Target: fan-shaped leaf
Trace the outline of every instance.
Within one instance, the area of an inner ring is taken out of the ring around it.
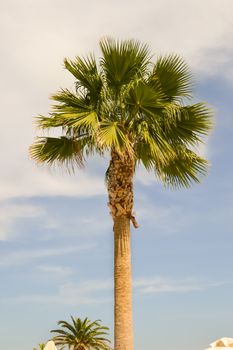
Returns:
[[[45,162],[49,164],[57,163],[58,164],[66,163],[66,165],[72,164],[72,163],[76,164],[81,167],[83,166],[83,147],[85,146],[85,142],[82,140],[77,140],[68,138],[63,136],[59,138],[49,137],[44,137],[38,138],[37,142],[32,145],[30,149],[30,154],[33,159],[40,163],[44,163]]]
[[[114,89],[114,90],[118,91],[121,86],[127,84],[132,80],[136,78],[141,77],[146,70],[149,62],[149,57],[150,53],[147,45],[142,45],[137,41],[133,40],[123,41],[116,41],[110,38],[107,38],[100,41],[100,47],[103,54],[103,58],[101,62],[105,77],[109,87]]]
[[[191,75],[189,69],[187,65],[182,58],[177,55],[167,55],[169,56],[159,57],[155,64],[153,72],[150,78],[153,84],[157,84],[159,83],[164,93],[169,101],[180,99],[180,97],[190,97],[192,90]]]

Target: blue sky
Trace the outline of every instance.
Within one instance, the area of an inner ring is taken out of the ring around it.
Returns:
[[[188,3],[184,0],[132,1],[90,1],[86,4],[80,1],[23,1],[10,0],[1,4],[0,18],[1,54],[1,88],[2,104],[0,139],[1,170],[0,175],[0,347],[6,350],[32,348],[50,337],[49,331],[55,327],[58,320],[69,319],[70,315],[100,319],[113,330],[112,269],[113,240],[111,219],[108,214],[104,176],[108,159],[91,159],[85,170],[71,176],[36,166],[28,157],[28,148],[36,134],[32,116],[49,113],[49,95],[62,87],[72,87],[73,80],[62,67],[63,58],[95,51],[98,57],[98,40],[105,35],[122,38],[132,37],[148,43],[155,54],[174,52],[181,54],[188,62],[196,79],[195,98],[208,102],[215,112],[215,128],[201,151],[211,162],[210,172],[201,185],[195,185],[190,190],[168,191],[143,169],[138,169],[135,184],[135,210],[141,228],[132,231],[132,243],[134,290],[135,350],[148,350],[152,348],[190,350],[204,349],[215,339],[225,336],[232,337],[233,309],[232,231],[233,217],[232,153],[233,143],[232,101],[233,79],[233,37],[232,1],[199,0]]]

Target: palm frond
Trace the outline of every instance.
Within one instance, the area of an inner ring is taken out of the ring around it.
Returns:
[[[208,169],[208,162],[203,158],[198,155],[192,151],[184,147],[180,147],[180,148],[176,150],[176,154],[174,158],[167,164],[156,164],[155,171],[160,180],[167,186],[171,188],[179,188],[184,187],[188,188],[194,182],[199,183],[202,176],[205,175]]]
[[[89,93],[90,100],[95,102],[98,100],[98,96],[101,90],[103,83],[100,74],[98,73],[97,64],[94,55],[90,55],[85,58],[77,57],[73,60],[65,59],[64,62],[65,67],[77,80],[76,86],[78,90],[84,88],[85,88],[87,93]]]
[[[167,136],[164,131],[159,122],[159,118],[151,117],[153,118],[143,118],[137,122],[134,126],[135,132],[134,141],[134,145],[136,156],[136,160],[138,157],[138,161],[143,163],[148,170],[154,162],[165,163],[169,162],[174,156],[174,149]]]
[[[150,56],[150,52],[147,45],[141,45],[138,41],[132,40],[128,40],[124,41],[114,40],[110,38],[106,38],[100,41],[100,46],[103,56],[101,62],[101,66],[103,70],[105,78],[109,87],[117,91],[122,86],[129,83],[129,82],[137,77],[141,77],[145,72],[149,63]]]
[[[171,55],[159,57],[156,62],[154,67],[153,72],[149,79],[149,84],[159,84],[163,91],[169,101],[179,100],[183,97],[190,97],[192,90],[192,76],[186,63],[179,55]]]
[[[59,138],[51,137],[42,137],[38,138],[35,142],[30,148],[30,153],[31,157],[39,163],[56,164],[60,165],[65,163],[67,166],[71,166],[75,164],[80,167],[82,167],[84,163],[84,158],[83,151],[84,153],[85,140],[79,140],[68,138],[64,136]]]
[[[212,113],[204,103],[186,104],[185,99],[191,95],[192,83],[191,75],[187,65],[179,55],[168,55],[160,58],[152,65],[149,48],[135,40],[128,40],[122,41],[106,38],[100,41],[100,47],[102,54],[99,66],[94,56],[90,55],[85,58],[77,57],[73,60],[65,59],[65,68],[76,78],[76,92],[64,89],[52,95],[53,104],[51,113],[47,116],[38,116],[37,125],[42,129],[61,128],[61,138],[45,137],[40,138],[31,146],[30,154],[36,161],[51,164],[63,164],[69,167],[73,163],[82,166],[84,162],[84,156],[97,153],[102,156],[105,152],[115,148],[119,152],[126,151],[132,155],[138,163],[142,162],[147,169],[157,169],[158,176],[167,183],[177,185],[188,186],[192,181],[197,182],[199,173],[205,172],[206,162],[188,149],[199,143],[212,127]],[[80,328],[80,319],[74,326]]]
[[[41,115],[38,115],[36,118],[36,119],[35,123],[37,127],[43,130],[44,129],[48,129],[55,128],[63,126],[63,122],[58,118],[52,116],[52,115],[49,117]]]
[[[66,345],[74,350],[79,350],[84,349],[91,350],[89,349],[102,350],[110,350],[108,343],[110,343],[109,339],[105,338],[108,334],[108,327],[101,326],[99,319],[93,322],[92,322],[86,317],[83,321],[79,318],[75,318],[71,316],[72,325],[65,321],[59,321],[58,324],[63,328],[61,329],[52,330],[51,332],[56,333],[53,339],[56,345],[61,346]]]
[[[98,127],[98,119],[97,115],[95,111],[91,111],[88,113],[82,113],[74,115],[66,114],[59,116],[60,120],[64,121],[63,122],[63,126],[66,126],[73,129],[75,131],[83,130],[83,132],[90,132],[95,131]]]
[[[56,104],[52,106],[52,109],[54,113],[68,113],[72,114],[79,113],[84,113],[93,110],[94,106],[90,105],[90,101],[84,97],[76,94],[67,89],[62,89],[62,90],[51,96],[51,99],[58,102],[60,104]]]
[[[126,134],[125,135],[124,131],[119,123],[115,121],[103,121],[100,125],[98,137],[99,144],[104,148],[110,149],[113,147],[119,150],[119,151],[123,149],[124,148],[130,147],[129,141]]]
[[[44,343],[40,343],[39,346],[39,350],[44,350],[46,344]],[[33,348],[33,350],[38,350],[35,348]]]
[[[86,102],[82,97],[77,96],[68,90],[63,90],[52,96],[53,99],[60,103],[53,106],[53,111],[50,115],[50,117],[40,116],[37,117],[37,125],[42,129],[58,127],[62,127],[66,130],[71,129],[76,132],[85,133],[89,130],[94,130],[98,125],[98,117],[95,111]]]
[[[173,103],[169,103],[171,104],[166,105],[163,111],[163,117],[160,122],[163,129],[169,141],[177,143],[178,142],[193,145],[201,141],[201,137],[207,135],[213,126],[212,118],[213,112],[203,103],[197,103],[192,105],[182,106]]]
[[[130,114],[135,117],[138,114],[149,115],[153,117],[156,117],[156,115],[160,114],[161,108],[163,105],[163,97],[160,91],[158,89],[157,91],[142,81],[138,81],[130,90],[126,101],[126,109],[128,105],[129,107],[132,111]]]

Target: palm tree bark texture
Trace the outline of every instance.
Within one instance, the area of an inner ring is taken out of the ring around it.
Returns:
[[[112,149],[110,165],[107,174],[108,191],[110,212],[112,216],[114,224],[113,228],[114,232],[114,316],[115,320],[114,338],[115,350],[133,350],[133,331],[132,308],[132,285],[131,262],[130,233],[130,220],[132,220],[134,227],[138,226],[132,213],[133,205],[133,179],[135,164],[133,157],[129,153],[120,154]]]

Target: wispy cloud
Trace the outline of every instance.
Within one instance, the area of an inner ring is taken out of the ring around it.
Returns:
[[[111,291],[112,287],[112,283],[111,280],[91,280],[91,281],[76,283],[68,283],[61,285],[58,289],[57,293],[52,295],[44,294],[25,295],[8,298],[1,298],[1,301],[7,300],[18,303],[44,303],[64,305],[72,305],[89,304],[104,303],[112,301],[111,295],[108,295],[108,291]]]
[[[75,178],[56,175],[37,169],[28,157],[28,147],[31,143],[35,134],[32,116],[38,113],[48,113],[49,106],[47,97],[60,86],[71,86],[72,78],[62,70],[61,66],[64,55],[73,56],[93,50],[97,51],[97,45],[99,38],[106,34],[123,38],[131,36],[149,43],[153,51],[160,53],[175,52],[182,54],[197,71],[201,71],[202,76],[221,72],[221,76],[232,77],[232,15],[233,4],[231,0],[221,0],[224,5],[220,6],[218,1],[208,0],[203,1],[198,0],[189,4],[184,0],[173,2],[169,0],[159,1],[147,1],[147,6],[141,7],[141,1],[116,2],[118,4],[104,0],[99,1],[94,11],[90,13],[88,6],[84,5],[80,8],[76,2],[71,0],[73,11],[67,14],[67,9],[62,3],[56,4],[56,16],[53,16],[54,0],[48,3],[36,1],[33,8],[29,6],[22,7],[14,0],[14,7],[7,3],[2,6],[1,19],[2,50],[5,54],[1,57],[5,68],[2,72],[2,79],[6,81],[0,94],[3,98],[2,115],[9,115],[9,105],[11,115],[18,115],[14,120],[14,128],[12,128],[12,118],[2,118],[1,139],[1,163],[0,188],[1,198],[5,199],[22,196],[51,196],[55,195],[82,196],[100,195],[105,193],[103,178],[97,176],[90,172],[80,174]],[[92,29],[85,30],[85,36],[81,34],[73,35],[82,32],[77,28],[83,28],[87,12],[91,23],[98,23],[94,34]],[[169,25],[160,18],[167,18],[168,12],[177,14],[169,17]],[[149,23],[153,26],[147,30],[137,23]],[[129,25],[128,17],[132,10],[132,3],[134,12]],[[149,177],[144,177],[141,182],[146,183],[151,181]],[[75,20],[76,9],[80,13],[79,21]],[[164,35],[154,37],[153,32],[162,33]],[[118,23],[119,17],[123,17],[120,29]],[[105,15],[105,21],[100,20],[104,10]],[[46,54],[38,56],[38,50]],[[34,63],[28,66],[28,60]],[[6,32],[8,40],[4,40]],[[51,42],[53,42],[53,50],[51,50]],[[171,31],[172,26],[177,30]],[[190,29],[184,32],[183,28]],[[40,27],[43,20],[43,28]],[[14,81],[13,87],[10,82]]]
[[[156,177],[155,173],[153,171],[149,171],[147,170],[142,166],[141,166],[137,168],[136,172],[136,176],[135,180],[139,183],[145,186],[148,186],[156,183],[159,180]]]
[[[3,255],[0,258],[0,267],[7,267],[19,265],[23,265],[32,261],[47,257],[58,256],[64,255],[77,252],[77,251],[88,250],[93,249],[94,245],[92,244],[86,244],[82,245],[70,246],[59,248],[44,248],[29,250],[22,250]]]
[[[73,274],[73,270],[69,267],[61,266],[55,265],[57,266],[47,265],[40,265],[36,267],[36,270],[43,273],[44,274],[55,276],[60,278],[61,277],[69,276]]]
[[[186,225],[190,225],[193,219],[190,215],[186,214],[184,217],[183,212],[183,208],[178,205],[174,206],[175,205],[166,205],[168,206],[160,205],[156,205],[150,201],[150,197],[145,195],[145,196],[140,198],[139,206],[136,209],[137,218],[140,223],[150,225],[153,229],[161,234],[167,234],[165,235],[175,234],[181,232]],[[179,216],[179,220],[175,219]],[[172,221],[172,225],[170,224]]]
[[[17,173],[17,178],[5,176],[4,181],[2,181],[0,185],[1,199],[7,199],[20,197],[47,196],[68,196],[72,197],[76,196],[81,197],[87,197],[106,194],[106,190],[104,184],[104,179],[95,175],[94,176],[87,172],[81,171],[76,174],[77,175],[62,174],[55,171],[52,172],[47,169],[36,168],[35,164],[31,164],[22,159],[22,168],[18,169],[12,165],[11,166],[13,173]],[[3,173],[0,177],[3,177]]]
[[[226,282],[209,282],[197,280],[198,279],[187,278],[179,280],[158,277],[158,278],[146,278],[139,279],[135,281],[134,285],[140,293],[144,294],[167,293],[183,293],[203,291],[208,289],[212,287],[219,287],[226,284]]]
[[[90,280],[85,282],[75,283],[68,283],[61,285],[58,289],[57,293],[51,295],[43,294],[24,295],[7,298],[1,298],[1,301],[9,301],[19,303],[47,303],[63,305],[97,304],[102,303],[112,302],[113,300],[112,292],[113,288],[113,281],[110,279],[104,280],[100,280]],[[224,281],[214,282],[210,282],[188,278],[178,280],[160,277],[150,277],[146,278],[140,278],[135,280],[133,284],[135,292],[145,297],[150,294],[179,293],[201,292],[211,288],[222,287],[229,283]]]
[[[16,220],[24,218],[33,218],[45,215],[45,211],[42,207],[38,206],[30,205],[8,204],[1,203],[0,206],[0,241],[5,240],[12,236],[12,232],[14,227],[14,224]]]

